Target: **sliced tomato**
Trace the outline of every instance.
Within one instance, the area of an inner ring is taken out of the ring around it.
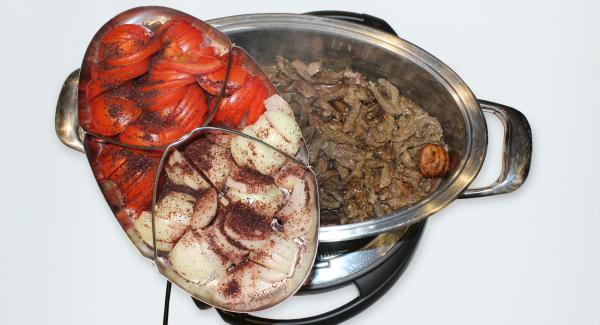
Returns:
[[[161,127],[154,125],[134,124],[127,127],[126,130],[119,135],[119,140],[126,144],[141,146],[165,146],[177,140],[187,133],[182,128],[174,127],[175,126]]]
[[[142,40],[143,41],[147,41],[151,36],[150,30],[142,26],[134,24],[123,24],[114,27],[104,35],[101,42],[103,45],[110,44],[116,44],[120,45],[123,44],[124,46],[123,50],[136,46],[135,42]]]
[[[138,51],[132,53],[127,55],[124,55],[120,57],[106,60],[106,63],[113,66],[125,65],[137,62],[147,58],[161,49],[162,43],[158,40],[153,40],[146,46]]]
[[[211,125],[222,127],[230,127],[229,118],[233,113],[234,109],[232,105],[224,105],[224,100],[225,102],[226,98],[223,98],[221,101],[213,118],[210,122]]]
[[[144,210],[150,207],[152,199],[153,184],[162,151],[154,151],[130,149],[107,143],[97,143],[88,147],[92,168],[106,198],[120,223],[125,227],[130,226],[131,222]]]
[[[158,131],[150,125],[145,125],[141,123],[137,123],[129,126],[119,135],[119,141],[126,144],[144,146],[159,146],[160,140],[157,135]]]
[[[94,165],[96,166],[95,174],[96,178],[100,181],[105,180],[110,178],[113,173],[127,161],[124,152],[123,154],[124,149],[119,147],[115,145],[111,145],[107,144],[102,149],[98,155]]]
[[[232,121],[236,127],[240,126],[244,117],[248,115],[251,111],[253,104],[260,95],[262,89],[260,85],[259,79],[257,77],[253,77],[246,85],[248,89],[246,92],[245,97],[240,105],[242,109],[238,109],[232,117]]]
[[[230,68],[229,74],[227,82],[227,87],[228,89],[232,89],[234,90],[242,86],[246,80],[246,79],[248,75],[247,69],[242,66],[238,65],[232,65]],[[210,78],[214,76],[210,76],[209,78]]]
[[[198,56],[188,60],[186,59],[182,61],[165,61],[162,65],[164,68],[191,74],[204,74],[216,71],[224,65],[221,61],[213,57],[205,56]]]
[[[117,83],[121,81],[130,80],[145,74],[148,70],[151,55],[159,51],[162,46],[162,42],[158,39],[152,40],[150,31],[145,27],[133,24],[124,24],[112,28],[102,39],[100,43],[98,58],[99,59],[97,75],[104,83],[113,84]]]
[[[234,48],[233,53],[233,55],[231,59],[231,64],[233,65],[237,65],[241,66],[246,62],[245,57],[244,55],[240,55],[240,52]],[[222,62],[227,63],[229,59],[230,53],[226,53],[222,55],[219,58]]]
[[[165,64],[168,60],[161,59],[156,61],[151,65],[148,77],[148,81],[153,82],[165,82],[174,80],[187,79],[194,79],[193,75],[188,73],[177,71],[169,68]]]
[[[219,96],[220,93],[222,88],[223,88],[223,84],[209,82],[205,77],[205,74],[204,76],[200,76],[197,81],[200,86],[208,93],[213,96]]]
[[[106,95],[97,97],[90,102],[90,106],[91,122],[88,126],[88,130],[105,136],[113,136],[123,131],[127,125],[138,118],[141,113],[141,108],[134,102],[126,98],[107,96]]]
[[[181,18],[177,17],[170,20],[159,28],[157,32],[158,34],[165,44],[175,44],[183,54],[192,49],[199,47],[204,41],[204,36],[202,32],[194,27],[190,22]]]
[[[249,83],[245,84],[247,88],[242,91],[237,92],[227,99],[231,99],[231,107],[227,125],[235,128],[239,127],[241,123],[243,118],[247,113],[250,106],[256,93],[255,89],[252,84],[254,83],[254,78],[252,78]],[[233,98],[237,94],[237,100]]]
[[[197,57],[198,56],[203,56],[216,57],[218,56],[216,48],[212,46],[206,46],[204,47],[200,47],[193,49],[192,49],[187,53],[188,55]]]
[[[208,104],[203,91],[198,85],[192,84],[187,87],[187,92],[177,107],[167,118],[168,121],[173,124],[181,127],[185,129],[193,125],[192,129],[196,127],[198,121],[204,122],[208,109]]]
[[[224,83],[226,77],[227,67],[225,66],[213,72],[199,76],[198,81],[202,88],[210,94],[215,96],[219,95]],[[241,87],[245,81],[248,75],[246,70],[243,66],[235,65],[231,65],[225,95],[229,95]]]
[[[126,214],[129,218],[136,219],[142,212],[151,208],[153,191],[154,179],[157,171],[150,171],[144,175],[144,177],[138,180],[138,184],[140,184],[138,188],[140,191],[133,193],[126,193],[126,202],[122,211],[122,213]],[[119,220],[122,224],[124,223],[120,220]]]
[[[149,96],[142,96],[142,100],[144,103],[144,108],[153,111],[157,112],[164,111],[165,108],[170,108],[177,105],[182,99],[187,92],[187,90],[185,86],[174,88],[175,89],[169,88],[156,90],[153,95]],[[165,116],[169,114],[165,114]]]
[[[178,71],[166,69],[152,69],[148,76],[148,80],[152,82],[157,82],[161,81],[163,82],[175,80],[188,79],[194,79],[193,75],[187,73],[183,73]]]
[[[151,38],[151,34],[149,30],[143,26],[132,24],[124,24],[112,28],[102,39],[100,43],[99,54],[99,60],[108,60],[107,63],[114,66],[126,64],[135,62],[145,58],[157,51],[160,47],[152,46],[149,50],[155,50],[150,54],[147,48]],[[109,61],[117,60],[118,63],[110,63]],[[129,56],[133,60],[126,60]],[[139,53],[144,51],[140,57]]]
[[[152,201],[153,184],[159,162],[159,158],[154,157],[143,154],[138,155],[129,150],[124,150],[125,154],[125,163],[119,166],[111,175],[109,179],[114,185],[107,188],[104,193],[107,199],[111,200],[111,206],[117,209],[118,218],[120,223],[124,225],[128,224],[130,221],[122,217],[136,218],[141,212],[149,207]]]
[[[215,96],[206,96],[208,97],[207,100],[209,111],[209,112],[213,112],[211,111],[218,109],[218,107],[216,107],[217,102],[218,98]]]
[[[248,114],[246,118],[245,125],[251,125],[255,123],[265,111],[266,109],[264,105],[264,101],[269,95],[269,91],[261,81],[256,94],[251,105],[250,106]]]
[[[85,80],[82,78],[79,83],[79,91],[85,94],[85,99],[89,101],[97,96],[102,94],[111,89],[119,86],[126,82],[122,80],[117,80],[113,78],[104,79],[99,76],[98,69],[99,71],[98,65],[92,64],[90,68],[89,77]]]
[[[172,42],[171,43],[165,44],[164,47],[163,51],[161,52],[161,56],[169,60],[174,60],[178,58],[183,55],[183,53],[180,48],[176,43]]]
[[[89,100],[91,100],[101,94],[108,90],[108,87],[101,81],[97,79],[93,79],[84,84],[82,83],[80,87],[80,91],[82,91],[85,93],[85,97]]]
[[[191,84],[195,82],[194,78],[190,77],[185,79],[178,79],[162,82],[158,82],[150,84],[146,84],[138,87],[138,91],[143,92],[148,92],[158,90],[170,90],[181,87]]]
[[[115,67],[116,68],[100,69],[98,71],[98,77],[106,82],[111,83],[122,81],[130,80],[140,76],[144,74],[148,71],[149,63],[149,59],[145,59],[131,64]]]
[[[257,91],[260,85],[257,78],[253,76],[249,76],[243,86],[229,96],[222,99],[216,114],[211,122],[212,124],[237,128],[240,124],[244,116],[248,111],[253,101]]]
[[[218,57],[217,51],[214,47],[210,46],[199,46],[195,48],[190,49],[185,52],[179,47],[177,43],[173,42],[168,42],[170,43],[165,44],[164,49],[162,52],[162,57],[169,60],[177,60],[182,58],[191,57],[203,56]]]
[[[179,139],[192,130],[200,126],[205,122],[208,109],[206,98],[201,88],[197,84],[193,84],[186,87],[186,93],[177,106],[161,120],[150,120],[129,125],[119,136],[119,140],[123,143],[142,146],[165,146]]]

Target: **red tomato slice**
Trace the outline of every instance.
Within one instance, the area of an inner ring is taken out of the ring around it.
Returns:
[[[112,136],[121,132],[126,128],[128,124],[137,119],[141,113],[141,108],[134,102],[126,98],[107,96],[99,96],[90,102],[91,123],[88,127],[90,131],[106,136]]]
[[[187,133],[182,128],[173,126],[167,127],[159,127],[154,125],[134,124],[126,128],[126,130],[119,135],[119,139],[122,143],[141,146],[165,146],[179,139]]]
[[[162,43],[158,40],[154,40],[149,43],[146,47],[138,51],[131,54],[122,56],[118,58],[111,59],[107,59],[106,63],[113,66],[117,66],[122,65],[134,63],[147,58],[161,49]]]
[[[182,53],[185,53],[192,49],[199,47],[204,41],[204,36],[202,32],[194,27],[187,21],[180,18],[173,18],[161,26],[158,30],[158,34],[165,44],[176,44]]]
[[[151,83],[153,84],[148,84],[138,87],[138,91],[143,92],[147,92],[157,90],[164,90],[177,88],[185,86],[194,83],[195,79],[190,77],[190,78],[170,80],[170,81]]]
[[[222,99],[217,112],[211,122],[216,125],[220,125],[237,128],[250,107],[258,90],[260,85],[256,77],[250,76],[247,79],[243,86],[228,97]]]
[[[140,40],[148,40],[151,36],[150,31],[146,28],[142,26],[134,24],[124,24],[116,26],[106,33],[101,42],[103,44],[109,44],[113,43],[120,44],[124,44],[128,41],[132,41],[132,43],[128,43],[128,45],[134,45],[133,42]]]
[[[172,107],[176,105],[181,101],[183,97],[187,92],[187,88],[184,86],[172,89],[170,88],[157,90],[154,95],[150,96],[142,96],[142,101],[145,103],[144,108],[149,110],[158,112],[162,111],[166,108]]]
[[[119,140],[123,143],[142,146],[165,146],[179,139],[192,130],[200,126],[205,122],[208,109],[206,98],[202,90],[198,85],[193,84],[186,87],[186,93],[179,104],[163,120],[141,119],[144,122],[137,122],[128,126],[119,136]]]
[[[239,55],[239,52],[235,51],[234,52],[234,53],[231,60],[232,60],[231,64],[233,65],[237,65],[242,66],[245,62],[245,57],[241,55]],[[229,59],[230,53],[226,53],[222,55],[219,58],[222,62],[227,63]]]
[[[185,129],[192,126],[190,130],[196,127],[197,121],[201,120],[204,122],[208,108],[207,101],[203,91],[198,85],[194,84],[187,87],[187,92],[175,110],[167,117],[168,121]]]
[[[147,72],[149,64],[149,58],[144,60],[140,61],[130,64],[108,69],[98,69],[98,76],[102,79],[108,82],[121,81],[131,80],[144,74]]]
[[[103,192],[107,200],[113,209],[117,210],[118,217],[120,223],[126,226],[130,224],[132,218],[136,218],[141,212],[149,207],[152,200],[153,184],[160,157],[148,152],[141,153],[137,150],[132,150],[120,148],[116,150],[110,150],[106,156],[103,152],[108,148],[104,148],[99,157],[108,157],[108,159],[100,159],[101,163],[106,164],[115,165],[110,159],[115,159],[122,163],[115,168],[107,179],[102,182],[104,188]]]
[[[112,28],[102,39],[100,43],[99,54],[99,60],[116,60],[139,53],[141,51],[145,48],[151,37],[150,31],[144,27],[133,24],[124,24]],[[119,63],[117,64],[110,64],[113,65],[120,65],[125,63]],[[125,61],[126,64],[129,61]]]
[[[198,81],[202,88],[210,94],[214,96],[218,96],[224,84],[227,68],[226,66],[211,73],[199,76]],[[242,86],[248,75],[247,71],[243,66],[233,65],[230,68],[229,76],[225,93],[227,96]]]
[[[115,145],[105,145],[100,152],[97,159],[95,163],[97,171],[95,174],[99,181],[109,179],[112,174],[127,161],[126,157],[123,153],[124,149],[119,147]]]
[[[177,71],[193,74],[204,74],[212,72],[217,70],[222,67],[223,67],[223,63],[217,59],[213,57],[205,56],[200,56],[195,58],[190,62],[166,61],[161,65],[165,68],[170,69]]]
[[[205,47],[201,47],[189,50],[187,54],[193,57],[203,56],[216,57],[217,57],[217,49],[211,46],[207,46]]]
[[[148,80],[152,82],[163,82],[175,80],[186,79],[194,79],[193,75],[191,74],[173,70],[165,66],[166,60],[159,60],[154,62],[150,68],[148,76]]]
[[[268,97],[269,93],[268,89],[264,85],[260,80],[257,92],[251,105],[250,106],[248,115],[247,115],[245,124],[250,125],[254,124],[266,110],[264,106],[264,100]]]
[[[238,106],[231,118],[233,127],[239,127],[244,117],[250,110],[252,104],[254,100],[257,96],[259,88],[257,87],[258,83],[256,78],[252,78],[245,87],[244,97],[239,100],[237,104]]]
[[[101,94],[108,90],[106,86],[100,81],[96,79],[95,79],[88,81],[86,84],[81,86],[80,90],[84,92],[87,99],[91,100]]]

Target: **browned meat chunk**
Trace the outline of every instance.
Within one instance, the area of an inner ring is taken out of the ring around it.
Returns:
[[[421,150],[419,157],[419,169],[422,175],[426,177],[439,177],[444,175],[448,172],[449,166],[449,160],[447,151],[443,147],[439,145],[430,143],[424,146]]]

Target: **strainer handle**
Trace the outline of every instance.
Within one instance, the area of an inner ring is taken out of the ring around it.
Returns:
[[[500,175],[496,181],[490,185],[484,187],[468,189],[464,191],[460,198],[471,198],[489,196],[508,193],[512,192],[519,188],[525,181],[528,175],[531,163],[532,149],[532,136],[530,126],[525,116],[520,112],[513,108],[499,104],[483,100],[479,100],[480,107],[485,112],[491,113],[498,117],[502,123],[504,128],[504,143],[502,167]]]
[[[63,144],[70,148],[84,153],[83,134],[82,130],[79,126],[77,116],[77,108],[79,73],[79,69],[75,69],[64,81],[57,103],[55,115],[55,130],[58,137]]]

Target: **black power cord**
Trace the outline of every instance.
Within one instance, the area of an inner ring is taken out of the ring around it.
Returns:
[[[172,285],[170,281],[167,281],[165,296],[164,308],[163,315],[163,325],[168,325],[169,311],[170,300],[171,292],[171,287]]]

